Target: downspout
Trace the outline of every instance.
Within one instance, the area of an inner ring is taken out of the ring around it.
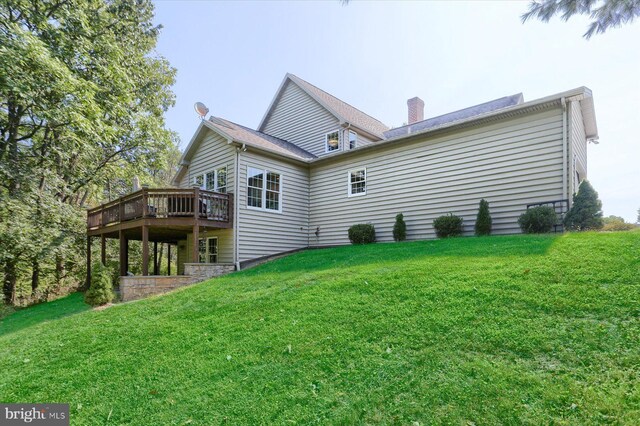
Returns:
[[[567,181],[567,156],[568,158],[567,150],[568,146],[567,139],[567,107],[565,97],[561,97],[562,115],[563,122],[562,133],[562,190],[563,198],[568,200]]]
[[[240,154],[241,150],[240,147],[236,147],[235,172],[235,180],[234,209],[234,261],[237,272],[240,270],[239,253],[238,242],[239,244],[239,200],[240,196],[239,192],[240,174],[239,176],[240,166]]]

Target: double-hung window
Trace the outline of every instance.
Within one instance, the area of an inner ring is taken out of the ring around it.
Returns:
[[[223,193],[227,193],[227,170],[226,166],[222,166],[208,172],[202,175],[195,176],[194,180],[194,184],[200,186],[200,188],[212,191]]]
[[[348,196],[358,196],[366,194],[366,168],[362,168],[360,169],[356,169],[348,172]]]
[[[336,130],[325,135],[325,151],[328,152],[339,150],[340,146],[340,132]]]
[[[276,211],[280,212],[282,208],[282,203],[281,199],[282,193],[282,183],[280,174],[268,170],[248,167],[247,174],[247,206],[250,208],[271,211]]]
[[[217,263],[218,259],[218,237],[210,237],[208,238],[200,238],[198,242],[199,252],[199,263]]]

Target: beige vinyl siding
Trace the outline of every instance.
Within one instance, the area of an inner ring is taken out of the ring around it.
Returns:
[[[189,173],[188,168],[186,172],[179,183],[179,188],[190,188],[191,186],[191,184],[189,180]]]
[[[489,200],[495,234],[519,233],[517,218],[530,203],[562,199],[562,112],[560,108],[550,110],[461,131],[415,141],[407,141],[320,164],[311,168],[310,230],[320,226],[319,239],[311,234],[310,245],[348,244],[347,230],[351,224],[372,222],[379,241],[392,241],[392,231],[395,215],[402,212],[405,216],[408,239],[422,239],[436,237],[431,222],[438,216],[451,212],[464,217],[464,233],[472,236],[479,201],[482,197]],[[348,171],[363,167],[367,169],[367,194],[363,196],[347,197]]]
[[[208,129],[202,140],[193,156],[187,173],[185,175],[188,177],[182,181],[181,186],[189,188],[193,185],[195,176],[210,172],[219,167],[227,166],[227,192],[233,192],[235,187],[234,185],[235,161],[235,147],[227,142],[227,140]]]
[[[325,134],[335,130],[339,130],[339,120],[291,81],[288,81],[282,94],[271,114],[264,125],[264,133],[286,140],[318,156],[325,154]]]
[[[233,246],[234,242],[233,229],[219,229],[215,230],[199,231],[199,238],[218,237],[218,263],[234,263],[234,251]],[[189,233],[187,236],[187,246],[186,244],[187,259],[191,259],[190,255],[193,245],[193,234]],[[187,261],[191,263],[191,260]]]
[[[239,260],[243,261],[301,248],[308,246],[308,205],[309,189],[308,166],[291,163],[262,155],[254,151],[249,150],[240,154],[240,181],[238,202],[239,224],[238,228],[239,236]],[[281,177],[281,200],[282,212],[253,210],[247,207],[247,167],[254,167],[272,172],[279,173]]]
[[[580,175],[580,180],[587,179],[587,143],[582,114],[582,112],[579,101],[572,101],[569,105],[569,136],[572,153],[572,157],[570,165],[570,179],[571,185],[569,197],[572,193],[577,191],[579,183],[576,174],[576,170]]]

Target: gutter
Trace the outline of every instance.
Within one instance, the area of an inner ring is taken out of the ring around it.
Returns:
[[[239,187],[240,179],[239,175],[240,167],[240,156],[241,148],[236,146],[235,170],[235,174],[234,178],[235,182],[234,207],[234,261],[237,271],[240,271],[239,252],[238,244],[239,242]]]

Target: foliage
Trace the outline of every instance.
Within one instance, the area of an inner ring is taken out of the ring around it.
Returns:
[[[553,208],[549,206],[537,206],[539,207],[528,208],[518,219],[518,223],[522,231],[527,234],[538,233],[549,233],[558,222],[557,214]]]
[[[374,226],[371,224],[357,224],[351,226],[348,231],[349,240],[353,244],[365,244],[374,243],[376,239]]]
[[[84,260],[85,242],[84,208],[129,191],[131,178],[138,173],[145,182],[153,183],[166,178],[160,171],[168,170],[176,151],[174,134],[164,128],[163,114],[175,100],[170,88],[174,81],[175,72],[164,58],[155,55],[154,50],[160,28],[153,25],[153,5],[150,1],[100,0],[73,2],[59,0],[28,2],[10,0],[0,3],[0,155],[0,270],[3,276],[4,302],[20,304],[41,300],[65,287],[78,287],[85,272]]]
[[[602,204],[598,197],[598,194],[586,179],[580,185],[577,193],[573,197],[573,203],[570,209],[567,213],[564,219],[564,224],[567,229],[575,231],[598,230],[603,227],[602,210]]]
[[[639,208],[637,213],[637,217],[636,222],[639,226],[640,224],[640,208]]]
[[[633,224],[625,222],[624,218],[617,216],[611,215],[602,219],[604,224],[602,231],[625,231],[634,229],[637,227]]]
[[[104,305],[113,301],[115,294],[114,296],[112,281],[113,271],[108,267],[97,261],[92,267],[90,288],[85,293],[84,301],[88,304],[94,306]]]
[[[637,425],[637,379],[640,326],[638,315],[640,271],[637,263],[640,232],[480,237],[342,247],[303,252],[162,296],[97,311],[93,310],[38,324],[0,336],[0,400],[7,403],[26,401],[63,401],[70,404],[73,424],[88,425],[109,417],[109,424],[385,424],[458,425],[537,424],[589,425],[607,423]]]
[[[444,238],[460,236],[463,231],[463,218],[460,217],[451,213],[447,214],[434,219],[433,224],[436,234],[438,238]]]
[[[489,209],[489,204],[486,200],[482,199],[480,202],[477,216],[475,224],[475,235],[478,236],[490,235],[492,228],[492,220]]]
[[[403,217],[402,212],[396,216],[395,223],[393,229],[393,236],[395,241],[402,241],[406,240],[406,224]]]
[[[588,15],[592,20],[586,32],[583,36],[588,40],[595,34],[605,33],[610,28],[615,28],[620,27],[625,24],[631,24],[640,14],[640,0],[536,0],[529,3],[529,10],[521,16],[523,23],[532,18],[537,18],[544,22],[548,22],[553,16],[558,15],[565,21],[575,15]]]

